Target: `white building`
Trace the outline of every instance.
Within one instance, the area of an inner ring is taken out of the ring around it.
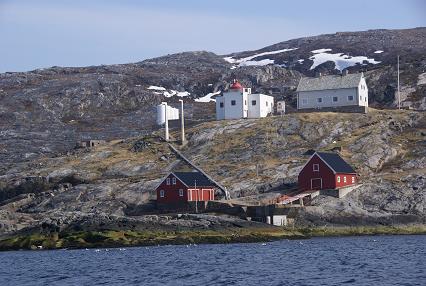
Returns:
[[[216,116],[217,120],[228,119],[251,118],[256,118],[265,117],[269,114],[273,114],[274,101],[274,97],[262,94],[252,94],[250,88],[245,88],[237,81],[235,81],[227,92],[223,92],[223,96],[216,97]]]
[[[363,73],[349,74],[347,72],[340,75],[335,75],[321,76],[314,78],[303,78],[301,79],[297,88],[297,106],[298,110],[307,109],[335,108],[349,106],[357,106],[368,107],[368,88]]]
[[[157,105],[157,114],[156,123],[159,125],[161,125],[165,124],[165,117],[166,107],[167,109],[167,116],[168,120],[174,120],[179,119],[179,109],[163,104],[159,104],[161,105]]]

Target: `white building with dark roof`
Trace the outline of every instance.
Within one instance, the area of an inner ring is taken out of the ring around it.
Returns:
[[[335,108],[353,106],[368,107],[368,88],[363,73],[349,74],[347,72],[340,75],[319,76],[314,78],[303,78],[301,79],[297,88],[297,106],[298,110],[308,109]]]

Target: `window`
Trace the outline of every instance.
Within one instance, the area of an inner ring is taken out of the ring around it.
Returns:
[[[333,97],[333,102],[337,102],[338,101],[338,97]]]
[[[220,102],[220,108],[223,108],[224,107],[224,103],[222,102]]]
[[[182,197],[183,197],[183,189],[179,189],[179,196]]]
[[[160,190],[160,197],[163,198],[165,197],[165,191],[164,190]]]
[[[302,99],[302,104],[305,105],[307,104],[307,99]]]
[[[172,179],[172,184],[175,185],[176,185],[176,179],[174,176]]]
[[[268,101],[266,101],[266,106],[268,106]]]
[[[252,100],[252,106],[255,106],[256,104],[256,100]]]
[[[170,178],[167,178],[166,181],[166,185],[170,185]]]
[[[322,103],[322,98],[317,98],[317,102],[319,103]]]
[[[347,181],[346,178],[346,176],[343,177],[344,183],[348,182]]]
[[[236,101],[235,100],[231,100],[231,105],[235,106],[236,105]]]
[[[362,101],[362,96],[360,96],[360,101]]]
[[[337,176],[337,182],[340,183],[341,179],[340,181],[340,176]]]
[[[245,100],[244,103],[245,106],[247,106],[247,100]]]
[[[365,99],[365,102],[367,102],[367,97],[363,98]]]
[[[348,100],[351,101],[353,101],[354,98],[351,94],[349,97],[348,95]]]
[[[352,177],[352,183],[355,183],[355,177]]]
[[[313,171],[319,171],[319,164],[313,164]]]

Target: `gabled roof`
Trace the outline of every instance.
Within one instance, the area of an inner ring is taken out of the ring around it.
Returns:
[[[356,174],[356,171],[347,163],[336,153],[317,152],[314,154],[317,154],[335,173],[343,173]]]
[[[338,89],[357,88],[363,76],[363,73],[355,73],[357,74],[337,75],[331,75],[323,76],[312,78],[304,77],[300,79],[299,84],[297,88],[297,92],[307,91]]]
[[[205,186],[213,187],[216,185],[200,172],[173,172],[174,175],[188,187],[196,187],[194,186],[207,187]]]

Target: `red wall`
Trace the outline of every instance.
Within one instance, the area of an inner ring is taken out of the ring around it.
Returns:
[[[336,188],[336,179],[333,171],[315,154],[299,174],[298,179],[298,186],[299,190],[311,190],[311,179],[320,178],[322,179],[322,189],[332,189]],[[313,171],[313,164],[319,164],[319,171]]]
[[[184,202],[186,202],[188,197],[187,191],[187,187],[180,181],[176,178],[176,183],[174,186],[172,178],[175,177],[171,173],[159,186],[156,190],[157,196],[157,201],[160,203]],[[165,190],[165,194],[164,198],[160,197],[160,190]],[[179,189],[183,189],[184,192],[182,198],[179,194]],[[170,178],[170,185],[167,185],[167,178]]]
[[[351,174],[337,173],[335,177],[335,183],[337,188],[338,188],[351,185],[357,183],[357,178],[355,174]],[[338,178],[340,175],[340,182],[338,182]],[[344,181],[344,177],[346,177],[346,184]],[[352,178],[354,178],[354,183],[352,183]]]
[[[176,178],[176,183],[177,184],[173,185],[173,179],[174,175],[170,174],[158,187],[156,190],[157,198],[157,202],[162,203],[167,203],[186,202],[191,200],[194,201],[198,200],[199,201],[205,201],[214,200],[214,189],[198,189],[198,199],[197,197],[197,193],[195,189],[188,189],[180,180]],[[165,193],[163,198],[160,195],[160,190],[164,190]],[[183,196],[179,196],[179,189],[183,189]],[[167,185],[167,178],[170,178],[170,185]],[[193,193],[191,198],[189,192]]]

